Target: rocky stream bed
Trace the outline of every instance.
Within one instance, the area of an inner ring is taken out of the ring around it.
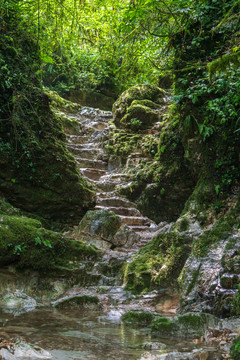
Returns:
[[[61,275],[49,275],[30,271],[19,273],[13,267],[1,270],[0,321],[1,326],[0,339],[0,358],[5,360],[30,359],[82,360],[86,359],[95,360],[101,359],[118,360],[217,360],[229,358],[229,349],[233,340],[240,332],[240,322],[238,317],[232,317],[224,320],[206,313],[212,312],[218,315],[214,308],[220,297],[226,300],[237,292],[223,284],[223,276],[231,282],[237,281],[222,264],[222,257],[233,259],[234,252],[239,246],[239,236],[237,232],[230,234],[236,240],[230,249],[233,255],[226,251],[226,241],[212,248],[209,259],[198,258],[193,255],[189,257],[182,273],[181,307],[179,307],[179,296],[176,287],[166,286],[148,290],[138,294],[130,291],[125,287],[127,279],[122,270],[123,266],[132,262],[132,256],[156,235],[167,234],[182,221],[157,223],[142,214],[135,203],[120,195],[119,189],[131,186],[130,170],[137,167],[143,161],[152,161],[138,151],[133,151],[124,163],[109,155],[104,145],[114,126],[111,122],[112,113],[90,108],[83,108],[77,112],[65,111],[57,111],[57,115],[74,124],[74,133],[68,134],[68,148],[76,158],[81,175],[91,182],[97,194],[96,206],[94,210],[87,213],[79,225],[66,232],[66,236],[96,246],[101,252],[97,260],[88,259],[76,263],[73,273]],[[189,215],[189,228],[177,232],[192,239],[199,237],[203,232],[197,219]],[[193,283],[193,278],[196,274],[201,277],[202,299],[198,298],[200,282]],[[161,123],[154,123],[151,135],[157,133]],[[178,310],[187,314],[177,316]],[[223,303],[228,313],[227,300]],[[113,224],[109,229],[107,223]]]

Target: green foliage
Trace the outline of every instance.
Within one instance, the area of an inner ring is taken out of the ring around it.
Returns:
[[[233,341],[230,351],[230,355],[233,360],[240,360],[240,336],[239,336]]]

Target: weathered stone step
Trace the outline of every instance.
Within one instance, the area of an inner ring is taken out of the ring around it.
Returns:
[[[96,206],[95,209],[102,210],[107,210],[112,211],[118,215],[127,216],[133,216],[137,217],[141,216],[141,214],[139,210],[135,208],[117,207],[110,207],[100,206]]]
[[[111,192],[115,189],[116,185],[115,183],[108,181],[102,181],[102,177],[100,181],[96,181],[95,184],[99,190],[104,191],[106,194],[106,196],[109,196],[109,192]],[[103,193],[99,194],[100,198],[103,194],[101,194]]]
[[[80,170],[80,171],[82,175],[83,176],[91,180],[95,180],[95,181],[100,179],[100,177],[104,175],[106,172],[106,171],[98,169],[88,168],[83,168],[81,169]]]
[[[126,181],[130,178],[130,174],[118,173],[109,173],[103,177],[102,180],[105,181],[103,180],[114,182],[115,184],[120,183],[124,182],[122,181]]]
[[[81,148],[74,146],[69,146],[68,148],[71,152],[79,157],[86,159],[91,159],[93,160],[98,158],[102,153],[102,149],[96,148],[89,148],[83,147],[85,148]]]
[[[145,225],[144,226],[140,225],[135,225],[137,226],[132,225],[134,226],[130,226],[130,228],[141,236],[143,236],[141,235],[145,232],[149,232],[150,231],[150,227]]]
[[[113,197],[111,198],[98,198],[97,201],[97,205],[111,207],[127,207],[136,208],[136,205],[133,203],[123,198],[117,197]]]
[[[88,133],[92,133],[97,130],[100,131],[102,131],[109,127],[107,122],[99,121],[93,121],[93,119],[90,123],[88,118],[87,120],[83,121],[81,124]]]
[[[137,217],[133,216],[124,216],[120,215],[121,221],[130,226],[133,225],[145,225],[149,224],[150,226],[150,220],[151,219],[140,216]]]
[[[68,143],[67,145],[68,147],[72,145],[73,144],[84,144],[88,143],[89,139],[89,136],[83,136],[73,135],[69,135],[68,138]]]
[[[80,158],[81,157],[76,157],[77,162],[79,167],[82,168],[91,168],[103,170],[107,170],[107,162],[100,160],[95,160]]]

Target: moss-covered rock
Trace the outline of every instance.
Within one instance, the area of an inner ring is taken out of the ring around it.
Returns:
[[[157,105],[163,104],[163,99],[165,95],[165,91],[153,85],[148,85],[136,85],[123,92],[113,106],[113,111],[114,121],[117,126],[124,126],[126,123],[126,121],[130,122],[130,119],[134,119],[136,116],[140,116],[142,119],[136,118],[140,121],[144,120],[146,126],[148,123],[147,118],[149,115],[149,122],[156,121],[156,114],[154,119],[153,112],[157,109]],[[127,118],[126,118],[121,125],[121,119],[128,114]],[[146,102],[137,102],[143,100]],[[132,106],[130,111],[131,104]]]
[[[125,273],[125,280],[127,289],[137,293],[142,291],[146,291],[151,287],[157,286],[166,287],[175,284],[177,279],[190,251],[189,244],[191,243],[191,239],[185,236],[181,236],[176,233],[169,233],[165,234],[160,234],[138,251],[127,265]]]
[[[180,304],[182,310],[187,311],[197,310],[198,311],[206,311],[214,313],[218,315],[230,316],[239,312],[238,301],[238,288],[240,272],[239,264],[240,254],[240,246],[238,229],[239,219],[239,202],[233,208],[228,211],[224,218],[222,217],[212,226],[203,232],[203,234],[194,240],[193,244],[192,253],[185,264],[179,280],[181,297]]]
[[[157,147],[149,145],[149,152],[153,151],[154,158],[143,164],[134,170],[132,177],[133,182],[127,187],[120,189],[120,193],[132,201],[136,202],[141,212],[156,222],[167,221],[169,222],[177,220],[182,212],[189,197],[192,193],[196,183],[196,179],[189,165],[189,161],[184,156],[184,148],[182,143],[178,125],[170,122],[163,127]],[[143,139],[140,141],[147,143],[148,139]],[[144,150],[144,143],[142,146]]]
[[[73,231],[70,235],[79,240],[92,244],[101,249],[105,249],[118,247],[125,246],[130,247],[139,239],[138,235],[124,224],[121,223],[121,219],[114,212],[106,210],[96,210],[92,211],[88,211],[83,218],[80,223]]]
[[[240,285],[238,285],[238,290],[235,295],[233,299],[233,305],[232,314],[238,316],[240,316]],[[239,282],[239,279],[238,280]]]
[[[203,336],[206,331],[208,327],[216,327],[219,323],[218,319],[212,315],[204,313],[189,313],[173,318],[167,318],[161,317],[155,318],[152,322],[152,331],[156,332],[162,336],[175,336],[180,337],[193,338]]]
[[[123,128],[129,129],[133,131],[144,130],[150,128],[153,124],[159,120],[160,120],[159,107],[154,103],[148,100],[134,100],[131,104],[127,109],[125,114],[120,121],[120,126]]]
[[[0,190],[8,201],[21,209],[31,213],[35,213],[54,222],[65,223],[76,223],[85,213],[88,209],[94,207],[94,193],[92,187],[79,175],[75,161],[66,148],[66,140],[61,123],[50,109],[50,98],[42,89],[40,76],[39,76],[41,64],[38,46],[33,36],[27,32],[25,27],[21,26],[14,7],[9,4],[9,10],[3,13],[3,21],[11,36],[6,37],[2,32],[0,36],[0,50],[1,66],[8,70],[2,70],[0,88],[0,118],[9,120],[0,122]]]
[[[150,326],[154,318],[159,315],[150,311],[144,310],[131,310],[122,315],[121,319],[124,323],[128,325],[139,326]]]
[[[97,256],[97,250],[82,243],[74,240],[65,238],[63,235],[44,229],[39,221],[25,217],[4,215],[0,214],[0,266],[4,266],[12,264],[15,265],[19,269],[29,269],[40,270],[44,272],[53,271],[57,271],[63,269],[68,269],[70,270],[74,268],[74,261],[78,262],[87,257],[93,257]]]
[[[155,332],[162,334],[160,335],[163,336],[171,336],[177,333],[178,329],[177,325],[170,319],[168,318],[163,317],[159,317],[159,318],[154,319],[151,325],[152,331]]]

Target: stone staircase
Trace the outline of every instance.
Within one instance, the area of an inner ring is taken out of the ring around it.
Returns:
[[[127,185],[131,179],[127,169],[131,166],[136,166],[144,157],[141,153],[137,152],[130,155],[124,167],[121,166],[117,160],[115,163],[110,160],[107,153],[104,148],[104,141],[107,140],[109,131],[114,127],[109,122],[113,113],[85,107],[76,115],[80,124],[81,130],[79,135],[68,135],[68,149],[75,157],[77,161],[80,174],[95,186],[97,194],[97,200],[95,209],[110,210],[117,214],[125,224],[139,235],[141,240],[136,246],[137,248],[143,245],[147,242],[152,239],[158,229],[157,225],[153,221],[148,218],[143,216],[137,208],[135,204],[123,197],[118,196],[116,192],[118,186]]]

